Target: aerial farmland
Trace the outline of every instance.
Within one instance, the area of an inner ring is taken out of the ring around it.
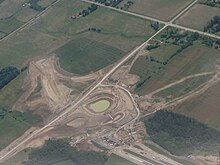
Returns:
[[[216,165],[220,163],[220,113],[219,108],[220,56],[220,3],[216,0],[20,0],[0,0],[0,165],[169,165]]]

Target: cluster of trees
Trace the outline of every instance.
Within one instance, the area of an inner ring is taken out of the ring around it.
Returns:
[[[20,69],[19,71],[16,67],[11,66],[7,66],[9,67],[6,67],[2,69],[0,69],[0,89],[1,89],[5,86],[11,81],[17,77],[20,73]]]
[[[132,0],[128,0],[127,3],[124,4],[123,7],[120,7],[121,10],[128,10],[129,7],[134,4],[134,1]],[[116,8],[118,8],[117,6]]]
[[[87,30],[99,33],[101,32],[101,29],[97,28],[90,28]]]
[[[110,6],[115,7],[124,0],[96,0],[94,1],[98,3],[105,4],[106,6]]]
[[[114,7],[119,8],[117,5],[118,5],[124,0],[94,0],[95,2],[103,4],[107,6],[111,6]],[[121,10],[127,10],[130,6],[134,4],[134,0],[129,0],[125,3],[124,3],[122,7],[120,7]]]
[[[220,40],[218,40],[205,36],[201,36],[199,33],[195,32],[189,32],[179,31],[179,30],[175,28],[169,27],[161,35],[161,43],[152,43],[145,48],[145,49],[150,50],[158,48],[163,44],[165,46],[168,44],[173,44],[179,46],[179,48],[166,59],[160,60],[156,59],[153,57],[146,58],[146,60],[150,60],[151,62],[156,63],[157,69],[158,70],[154,70],[154,72],[149,71],[148,74],[145,79],[142,80],[137,83],[136,88],[136,89],[140,89],[143,85],[147,81],[152,78],[154,74],[162,70],[164,66],[166,66],[174,57],[178,55],[185,49],[193,45],[195,41],[201,41],[201,43],[209,47],[214,47],[219,50],[220,46]]]
[[[142,80],[137,83],[136,88],[138,89],[142,87],[142,85],[144,85],[146,81],[150,79],[152,76],[150,76],[146,77],[146,78]]]
[[[160,26],[159,22],[151,22],[151,27],[155,30],[157,30],[155,31],[159,30]]]
[[[41,0],[29,0],[30,8],[36,11],[42,12],[41,11],[45,10],[45,7],[43,7],[39,5],[38,6],[38,2]]]
[[[88,15],[98,9],[98,6],[94,4],[90,4],[92,5],[90,6],[86,9],[79,13],[79,15],[82,15],[84,17]]]
[[[220,16],[214,16],[212,20],[204,27],[204,31],[206,32],[217,33],[220,31]]]
[[[220,1],[218,0],[202,0],[204,1],[200,2],[200,4],[209,5],[207,6],[215,7],[219,7],[220,5]]]
[[[204,153],[220,154],[220,132],[208,127],[205,125],[195,120],[176,113],[164,110],[159,111],[152,117],[144,120],[145,125],[146,129],[152,140],[160,145],[172,153],[178,155],[187,155],[191,154],[196,151],[201,151],[199,152]]]
[[[163,39],[168,40],[170,39],[174,45],[181,46],[181,49],[184,49],[188,47],[189,46],[193,45],[193,42],[199,39],[200,37],[200,35],[196,32],[190,33],[192,32],[179,32],[178,29],[172,28],[167,28],[166,32],[161,35],[161,38],[165,38]]]
[[[175,45],[180,46],[180,47],[175,53],[171,54],[169,58],[164,61],[160,61],[155,59],[152,57],[150,57],[150,61],[155,62],[162,65],[167,65],[170,60],[171,60],[181,52],[188,47],[194,44],[192,43],[200,38],[200,36],[199,34],[195,32],[193,33],[185,32],[179,33],[177,29],[172,28],[168,28],[161,36],[162,39],[165,40],[166,43],[168,43],[170,42]],[[150,44],[146,49],[148,50],[155,49],[161,46],[157,44]]]
[[[153,57],[146,58],[146,60],[149,60],[154,63],[159,64],[158,69],[157,71],[154,71],[154,73],[163,69],[163,66],[166,66],[174,57],[178,55],[185,49],[194,44],[194,42],[199,40],[203,44],[209,47],[215,47],[216,49],[220,48],[220,40],[218,40],[205,36],[201,36],[199,33],[195,32],[189,32],[179,31],[179,30],[175,28],[169,27],[161,35],[161,43],[153,43],[147,46],[145,49],[150,50],[158,48],[163,44],[165,46],[168,44],[173,44],[179,46],[179,49],[168,57],[167,59],[160,60],[156,59]],[[151,74],[147,76],[147,78],[137,83],[136,88],[136,89],[140,89],[143,84],[154,76]]]
[[[168,28],[161,36],[162,39],[165,39],[166,44],[167,43],[172,42],[172,44],[179,46],[181,46],[181,49],[178,51],[181,51],[186,48],[192,45],[193,45],[194,41],[201,40],[202,42],[202,44],[204,44],[209,47],[212,47],[219,48],[220,42],[220,41],[209,37],[198,35],[200,34],[196,32],[190,33],[192,32],[178,32],[178,30],[173,28]],[[216,17],[215,22],[220,19]]]
[[[151,44],[146,46],[146,50],[150,50],[155,49],[160,47],[160,45],[158,44]]]
[[[68,143],[61,140],[48,140],[42,148],[32,151],[29,155],[28,159],[25,163],[25,165],[51,165],[66,160],[71,160],[77,165],[102,165],[106,162],[108,157],[107,157],[105,153],[92,151],[79,151],[75,148],[71,147]]]

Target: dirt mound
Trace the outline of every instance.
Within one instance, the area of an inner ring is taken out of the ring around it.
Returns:
[[[29,109],[36,111],[40,111],[42,113],[42,107],[44,107],[43,109],[47,109],[51,113],[59,113],[63,107],[69,104],[78,97],[80,93],[88,87],[100,74],[93,73],[92,75],[82,76],[77,76],[70,74],[65,74],[63,70],[61,70],[58,64],[58,58],[54,56],[48,58],[30,62],[28,74],[24,83],[23,88],[25,92],[23,94],[19,99],[15,105],[14,109],[22,111]],[[41,116],[45,117],[44,115],[49,113],[44,112]]]

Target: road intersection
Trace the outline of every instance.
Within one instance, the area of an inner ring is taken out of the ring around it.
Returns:
[[[95,4],[102,7],[108,8],[108,9],[123,13],[140,18],[141,18],[152,21],[160,23],[166,25],[164,26],[168,26],[180,29],[187,31],[194,32],[196,32],[200,34],[205,36],[214,38],[219,39],[220,39],[220,36],[217,36],[217,35],[205,32],[191,28],[180,25],[175,24],[174,21],[178,19],[181,16],[193,6],[199,1],[197,0],[195,0],[173,18],[169,21],[165,21],[155,18],[139,14],[128,11],[123,10],[119,9],[109,6],[88,0],[80,0],[83,2],[94,4]]]

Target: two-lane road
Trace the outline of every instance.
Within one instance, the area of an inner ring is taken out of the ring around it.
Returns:
[[[212,34],[195,29],[187,27],[180,25],[175,24],[174,21],[177,19],[186,12],[194,5],[199,1],[197,0],[194,1],[179,13],[170,21],[165,21],[155,18],[152,17],[139,14],[128,11],[123,10],[115,8],[110,6],[106,6],[103,4],[98,3],[88,0],[80,0],[87,3],[95,4],[102,7],[108,8],[108,9],[123,13],[140,18],[141,18],[152,21],[157,22],[158,22],[167,26],[173,27],[184,30],[192,32],[196,32],[202,35],[203,35],[214,38],[219,39],[220,39],[220,36],[218,36],[214,34]]]

